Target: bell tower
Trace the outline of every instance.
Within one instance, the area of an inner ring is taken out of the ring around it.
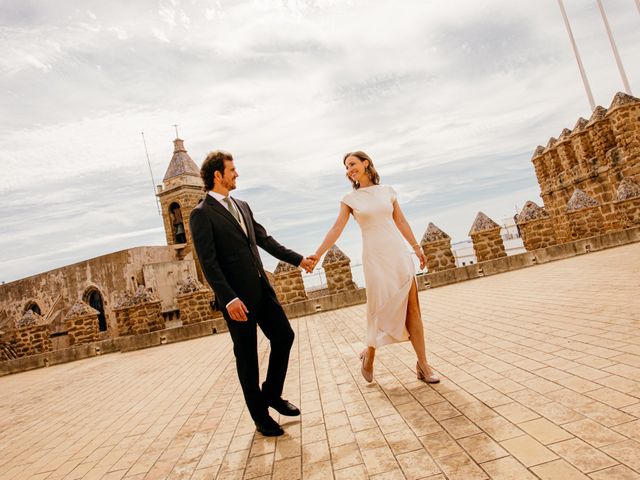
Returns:
[[[204,198],[203,183],[200,177],[199,169],[184,147],[184,140],[177,138],[173,141],[174,145],[173,155],[163,179],[163,184],[158,186],[157,196],[160,202],[167,244],[176,248],[177,258],[183,258],[193,251],[191,234],[189,226],[189,217],[191,212],[200,202]]]

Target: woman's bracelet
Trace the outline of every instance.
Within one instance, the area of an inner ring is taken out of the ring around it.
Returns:
[[[420,244],[416,243],[417,244],[412,245],[412,249],[413,248],[415,249],[416,247],[420,248]]]

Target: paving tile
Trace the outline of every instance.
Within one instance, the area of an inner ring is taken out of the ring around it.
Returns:
[[[539,415],[533,411],[519,403],[513,401],[513,403],[500,406],[495,408],[496,413],[497,412],[508,420],[515,424],[517,424],[531,420],[539,417]]]
[[[481,464],[481,466],[487,473],[491,479],[500,480],[535,480],[538,478],[532,474],[524,466],[511,456],[507,456]]]
[[[589,478],[564,460],[559,459],[551,462],[532,467],[531,470],[542,480],[553,480],[557,479],[568,480],[575,480],[588,479]]]
[[[473,459],[476,463],[482,463],[509,455],[501,446],[484,433],[483,433],[459,439],[458,442]]]
[[[387,434],[385,437],[390,447],[394,453],[396,455],[423,448],[423,445],[415,434],[410,429],[406,429]]]
[[[457,439],[478,433],[480,433],[480,429],[472,422],[464,416],[460,416],[441,421],[440,423],[443,426],[452,437]]]
[[[305,464],[309,464],[324,461],[330,460],[330,452],[328,442],[325,440],[321,440],[321,441],[303,445],[302,448],[302,460]]]
[[[594,480],[640,480],[640,474],[634,471],[623,465],[619,465],[601,470],[597,472],[591,473],[589,476]]]
[[[540,418],[521,423],[518,426],[541,443],[545,445],[569,439],[573,437],[573,435],[555,424],[544,418]]]
[[[334,476],[335,480],[366,480],[369,478],[367,474],[365,466],[362,464],[334,471]]]
[[[453,480],[477,480],[489,478],[488,477],[485,472],[465,453],[459,453],[444,457],[436,458],[437,463],[448,479]]]
[[[613,466],[617,464],[617,462],[597,449],[589,445],[580,439],[576,438],[557,443],[550,446],[553,451],[583,472],[587,473]]]
[[[629,440],[603,447],[601,450],[620,462],[631,468],[637,472],[640,472],[640,442],[633,440]]]
[[[36,479],[151,479],[318,478],[473,478],[638,478],[640,467],[640,335],[637,331],[640,279],[634,266],[640,265],[640,243],[421,292],[430,362],[443,378],[441,384],[429,386],[415,379],[415,354],[408,342],[384,346],[376,355],[376,381],[369,385],[360,377],[357,356],[365,331],[366,305],[359,305],[291,320],[296,337],[283,396],[302,407],[302,417],[288,418],[272,413],[285,429],[285,437],[267,438],[256,433],[237,381],[230,335],[220,334],[146,350],[107,355],[0,378],[0,478],[9,480]],[[258,342],[262,379],[266,373],[269,344],[260,332]]]
[[[488,418],[477,420],[476,424],[497,441],[500,441],[524,435],[524,432],[503,417],[495,417],[493,418]]]
[[[389,447],[385,446],[368,450],[361,450],[361,454],[368,474],[371,476],[382,473],[388,472],[399,467],[396,459]]]
[[[330,461],[324,461],[311,464],[307,464],[303,465],[302,474],[302,478],[305,480],[324,480],[332,477],[333,473],[331,463]]]
[[[275,480],[296,480],[300,479],[302,474],[301,469],[302,461],[300,457],[295,457],[289,458],[283,460],[275,461],[273,467],[273,473],[272,478]]]
[[[332,465],[334,470],[342,469],[364,463],[358,446],[355,442],[353,443],[345,444],[331,448],[331,457]]]
[[[554,453],[531,437],[527,435],[522,436],[502,441],[501,446],[505,448],[512,455],[522,463],[529,467],[554,460],[558,457]]]
[[[435,475],[440,473],[440,469],[425,449],[417,450],[397,455],[397,460],[407,480],[415,480],[430,476]]]
[[[463,451],[459,444],[445,431],[442,431],[420,437],[419,438],[420,440],[432,457],[437,458],[463,452]]]
[[[626,439],[624,436],[590,419],[585,419],[574,422],[571,422],[563,425],[563,428],[572,433],[577,437],[597,448],[614,443],[620,442]]]

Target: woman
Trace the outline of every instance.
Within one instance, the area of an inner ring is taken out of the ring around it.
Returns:
[[[347,177],[352,183],[353,191],[342,198],[338,218],[313,256],[316,261],[337,241],[352,213],[361,228],[363,243],[363,264],[367,293],[367,348],[360,354],[362,375],[369,382],[373,382],[373,366],[376,348],[386,344],[410,340],[417,356],[416,372],[417,378],[427,383],[438,383],[439,379],[433,372],[426,360],[424,333],[420,310],[413,262],[401,237],[411,245],[420,262],[421,269],[425,267],[426,259],[396,199],[397,195],[393,188],[379,184],[380,178],[370,157],[362,151],[346,153],[343,159]]]

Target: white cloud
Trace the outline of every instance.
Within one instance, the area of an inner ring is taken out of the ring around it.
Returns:
[[[166,43],[170,43],[170,41],[166,35],[165,32],[157,28],[152,28],[152,32],[155,38],[156,38],[161,41]]]
[[[529,199],[538,201],[534,172],[529,161],[533,148],[590,113],[556,2],[461,1],[450,4],[413,0],[394,5],[381,1],[186,1],[130,2],[114,7],[108,2],[75,2],[29,8],[22,4],[0,14],[6,20],[0,28],[0,87],[5,93],[0,128],[0,160],[3,166],[1,223],[11,229],[0,233],[0,281],[35,272],[40,261],[43,270],[128,246],[165,242],[151,191],[140,132],[144,129],[156,181],[162,178],[172,152],[173,124],[177,122],[192,158],[199,164],[210,149],[223,148],[233,152],[240,174],[238,195],[251,201],[259,218],[284,243],[306,252],[314,249],[337,212],[338,201],[349,189],[340,159],[347,150],[363,149],[372,155],[384,181],[395,185],[417,236],[431,220],[458,240],[464,238],[478,209],[497,217]],[[576,0],[565,1],[597,101],[606,106],[621,86],[597,9]],[[612,0],[605,6],[633,88],[640,92],[640,64],[631,61],[640,55],[640,31],[633,6]],[[359,258],[359,231],[352,223],[339,243],[352,258]],[[81,245],[75,258],[69,248],[88,232],[101,242]],[[147,232],[128,238],[127,232]],[[48,242],[37,241],[46,231]]]

